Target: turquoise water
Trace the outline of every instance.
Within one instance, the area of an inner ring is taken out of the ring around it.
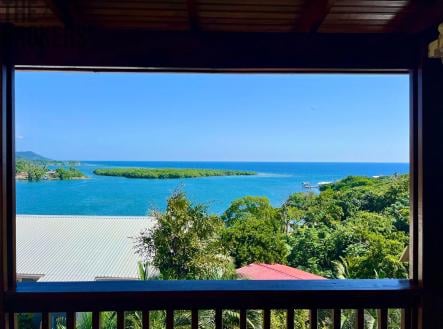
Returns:
[[[396,173],[408,173],[409,165],[405,163],[278,163],[226,162],[83,162],[78,168],[88,175],[89,179],[82,180],[29,182],[17,181],[17,214],[48,214],[107,215],[144,215],[153,209],[163,210],[168,197],[175,189],[182,188],[193,202],[205,203],[211,212],[222,213],[233,200],[246,195],[267,196],[275,207],[281,205],[291,193],[303,191],[302,182],[309,182],[314,185],[322,181],[334,181],[350,175],[362,175],[366,176],[389,175]],[[259,173],[255,176],[208,177],[202,178],[156,180],[98,176],[92,173],[95,168],[116,167],[114,166],[135,167],[203,168],[253,170]]]

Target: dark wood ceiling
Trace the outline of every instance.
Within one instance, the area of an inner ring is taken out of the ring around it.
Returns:
[[[401,32],[418,32],[443,20],[443,0],[388,0],[378,1],[356,0],[181,0],[11,0],[0,0],[0,22],[6,22],[23,27],[70,27],[133,28],[156,31],[197,31],[254,32],[308,32],[331,33],[378,33]]]

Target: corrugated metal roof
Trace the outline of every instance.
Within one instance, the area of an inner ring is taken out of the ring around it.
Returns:
[[[279,264],[264,264],[254,263],[243,267],[236,270],[236,273],[241,277],[245,279],[256,280],[321,280],[326,278],[291,267],[285,265]]]
[[[138,279],[137,263],[139,259],[134,250],[134,242],[132,238],[139,234],[142,230],[153,226],[155,220],[151,217],[87,216],[34,215],[17,215],[17,270],[18,276],[43,275],[39,281],[91,281],[102,278],[131,279]]]

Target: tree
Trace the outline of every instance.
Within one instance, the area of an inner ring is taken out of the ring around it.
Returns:
[[[279,220],[278,211],[271,206],[268,198],[264,197],[249,196],[245,196],[236,200],[232,202],[230,206],[224,213],[221,218],[225,223],[228,227],[247,216],[251,215],[257,218],[270,221],[274,223],[278,228],[281,223]]]
[[[288,247],[285,241],[285,237],[280,228],[276,228],[272,221],[256,217],[251,214],[243,216],[242,220],[235,221],[232,225],[226,228],[223,234],[223,239],[224,243],[229,250],[232,257],[234,258],[236,267],[240,267],[254,262],[265,263],[286,263],[286,257],[288,253]]]
[[[157,224],[152,229],[142,232],[136,239],[136,251],[146,262],[150,262],[159,269],[161,279],[214,279],[229,278],[234,275],[232,261],[222,244],[220,237],[223,227],[223,223],[218,217],[208,215],[205,206],[199,205],[193,206],[184,193],[179,191],[175,193],[168,199],[166,212],[153,212]]]

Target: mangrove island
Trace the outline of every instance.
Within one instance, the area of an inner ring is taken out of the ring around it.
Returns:
[[[256,175],[256,172],[250,171],[231,170],[211,169],[180,168],[102,168],[94,170],[94,175],[110,176],[114,176],[130,178],[159,179],[188,178],[219,176],[245,176]]]

